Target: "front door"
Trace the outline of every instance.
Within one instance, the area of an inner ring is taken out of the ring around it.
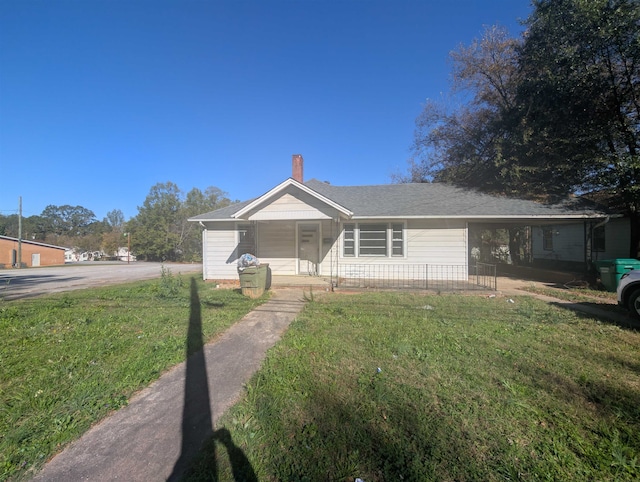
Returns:
[[[318,269],[320,245],[319,244],[320,237],[318,224],[298,224],[298,273],[314,276],[318,275]]]

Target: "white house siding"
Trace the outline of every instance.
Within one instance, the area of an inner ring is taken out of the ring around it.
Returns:
[[[546,261],[560,261],[583,262],[585,258],[584,243],[584,226],[582,222],[578,224],[573,224],[546,226],[537,226],[533,228],[532,245],[532,251],[534,259]],[[552,229],[552,249],[543,250],[543,233],[546,228]]]
[[[321,260],[318,273],[323,276],[337,275],[344,276],[345,270],[360,271],[373,265],[399,268],[410,273],[420,272],[422,277],[428,264],[430,278],[442,277],[459,279],[466,278],[468,267],[467,254],[467,226],[465,221],[417,220],[404,221],[404,256],[372,257],[342,257],[342,242],[341,231],[343,225],[338,226],[333,220],[321,220],[320,226]],[[297,249],[296,245],[297,221],[270,221],[257,222],[256,232],[257,256],[262,263],[269,263],[273,274],[292,275],[297,274]],[[233,222],[209,222],[203,236],[204,269],[203,274],[204,279],[237,279],[237,224]],[[352,221],[356,223],[397,223],[402,221],[395,220]],[[448,270],[442,271],[443,267],[458,267],[454,271]],[[380,276],[385,276],[386,271],[382,270]]]
[[[532,251],[534,260],[545,262],[562,262],[585,263],[585,233],[584,222],[574,224],[566,224],[534,227],[532,239]],[[605,226],[605,251],[592,253],[593,260],[598,260],[618,258],[627,258],[629,254],[630,227],[628,219],[611,219]],[[543,247],[543,232],[546,227],[552,230],[552,249],[546,251]]]
[[[446,265],[467,266],[468,262],[467,253],[467,223],[462,220],[443,221],[417,220],[410,220],[408,224],[408,240],[407,253],[412,263],[420,263],[432,265]]]
[[[262,263],[269,263],[272,273],[280,275],[295,275],[297,258],[295,241],[296,237],[296,226],[295,222],[289,221],[271,221],[258,223],[257,256]]]
[[[316,198],[305,193],[296,192],[296,195],[286,192],[268,204],[260,206],[247,216],[249,220],[308,220],[331,219],[331,213],[326,204],[322,203]]]
[[[319,275],[324,276],[330,276],[337,272],[339,250],[340,228],[339,224],[335,221],[331,220],[325,220],[320,223],[321,249],[321,259],[319,269]]]
[[[203,235],[203,275],[204,279],[213,279],[220,280],[237,278],[237,262],[238,256],[236,252],[237,242],[236,225],[232,222],[223,222],[221,223],[206,223],[206,229]]]
[[[605,251],[592,254],[594,259],[601,259],[628,258],[630,254],[630,242],[631,236],[629,219],[625,218],[619,219],[611,219],[605,226]]]
[[[407,220],[405,224],[405,256],[367,257],[344,257],[342,249],[342,235],[340,239],[338,270],[339,276],[359,275],[367,272],[367,276],[382,277],[392,274],[399,277],[402,273],[417,277],[424,277],[428,266],[429,277],[433,279],[443,278],[450,279],[467,279],[468,273],[467,242],[467,223],[463,220]],[[359,220],[347,223],[396,223],[400,220],[377,220],[373,221]],[[373,265],[382,267],[378,270],[368,270]],[[397,272],[388,271],[393,267],[399,267]]]

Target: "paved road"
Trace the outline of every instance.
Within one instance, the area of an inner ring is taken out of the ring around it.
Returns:
[[[128,264],[120,262],[86,262],[54,267],[48,267],[0,270],[0,299],[10,300],[20,298],[32,297],[55,292],[101,286],[139,280],[157,278],[161,276],[162,263],[138,262]],[[202,269],[202,264],[177,264],[165,263],[164,265],[172,274],[201,273]]]

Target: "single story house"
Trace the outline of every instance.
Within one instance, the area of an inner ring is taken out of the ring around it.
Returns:
[[[67,248],[33,241],[5,236],[0,236],[0,268],[9,268],[16,267],[19,262],[20,251],[22,266],[31,267],[58,265],[65,264],[65,252]]]
[[[336,186],[317,180],[303,181],[303,156],[293,155],[293,175],[259,197],[189,218],[203,227],[203,278],[209,280],[237,280],[237,260],[245,253],[252,253],[263,263],[268,263],[273,275],[323,276],[338,284],[340,280],[365,273],[369,277],[440,277],[464,279],[468,276],[472,259],[469,232],[487,224],[548,226],[556,224],[573,224],[582,227],[585,222],[598,222],[607,218],[608,213],[573,204],[546,205],[530,201],[494,196],[438,183],[417,183],[357,186]]]

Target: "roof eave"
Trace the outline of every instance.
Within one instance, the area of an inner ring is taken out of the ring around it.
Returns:
[[[586,219],[602,219],[608,217],[615,218],[624,217],[619,214],[614,215],[598,214],[575,214],[571,215],[557,214],[555,215],[412,215],[408,216],[404,215],[378,215],[374,216],[360,215],[355,215],[350,218],[355,220],[370,219],[494,219],[517,220],[528,220],[526,219],[539,220],[552,219],[556,220],[571,219],[575,220]]]
[[[235,222],[238,220],[234,218],[188,218],[187,221],[192,222]]]

